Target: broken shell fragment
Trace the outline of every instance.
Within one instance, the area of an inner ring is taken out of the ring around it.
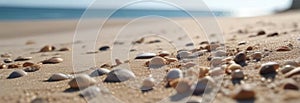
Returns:
[[[68,83],[70,87],[74,89],[85,88],[92,85],[96,84],[96,80],[85,74],[82,74],[78,75]]]
[[[171,69],[167,74],[166,77],[167,81],[171,81],[175,79],[182,78],[183,77],[183,73],[180,69],[176,68]]]
[[[121,82],[126,81],[132,79],[134,79],[136,77],[134,73],[132,71],[125,69],[115,69],[111,71],[107,74],[107,76],[104,81],[105,82]]]
[[[152,58],[149,62],[149,68],[159,68],[165,65],[166,64],[166,60],[163,58],[159,56]]]
[[[149,90],[153,89],[153,88],[155,85],[155,79],[151,77],[147,77],[149,78],[144,79],[142,85],[141,90],[146,91],[144,90]]]
[[[47,52],[54,51],[56,48],[54,46],[50,45],[47,45],[43,47],[40,51],[41,52]]]
[[[93,77],[101,76],[105,74],[107,74],[111,71],[105,68],[99,68],[90,73],[90,76]]]
[[[42,61],[43,64],[55,64],[60,63],[64,60],[62,58],[58,57],[52,57],[52,58]]]
[[[155,57],[157,55],[154,53],[140,53],[142,54],[138,54],[135,58],[136,59],[149,59]]]
[[[16,78],[21,77],[27,75],[27,73],[25,71],[21,70],[16,70],[12,72],[8,77],[8,79]]]
[[[67,75],[62,73],[56,73],[52,75],[48,80],[49,81],[58,81],[65,80],[71,78]]]

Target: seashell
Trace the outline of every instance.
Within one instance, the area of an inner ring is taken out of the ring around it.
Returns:
[[[105,82],[121,82],[126,81],[130,79],[134,79],[136,77],[134,73],[132,71],[125,69],[115,69],[113,70],[107,74],[107,76],[104,81]]]
[[[280,70],[283,74],[287,73],[292,70],[296,68],[296,67],[289,65],[284,65]]]
[[[245,49],[248,51],[254,50],[253,49],[253,47],[251,46],[249,46]]]
[[[58,81],[65,80],[71,78],[67,75],[62,73],[56,73],[52,75],[48,80],[49,81]]]
[[[292,79],[286,79],[288,80],[285,80],[284,79],[283,84],[282,88],[286,90],[299,90],[299,88],[297,84],[297,82]]]
[[[279,69],[279,64],[275,62],[267,62],[269,63],[262,64],[259,72],[261,75],[269,74],[273,74],[276,73],[276,70]]]
[[[247,44],[247,41],[241,41],[237,44],[239,45],[243,45]]]
[[[0,64],[0,69],[3,69],[7,67],[5,64]]]
[[[223,57],[227,55],[226,52],[227,51],[222,50],[218,50],[212,53],[214,57]]]
[[[188,51],[179,51],[176,57],[178,58],[176,59],[178,59],[181,60],[179,59],[189,58],[189,57],[192,53]]]
[[[40,70],[41,66],[42,65],[38,65],[36,64],[34,65],[33,65],[24,69],[25,72],[34,72]]]
[[[192,95],[186,103],[201,103],[202,101],[203,100],[199,97],[193,96]]]
[[[52,57],[52,58],[42,61],[43,64],[55,64],[60,63],[64,60],[62,58],[58,57]]]
[[[291,51],[292,49],[290,47],[286,46],[281,46],[277,48],[276,51],[281,52],[287,51]]]
[[[78,75],[74,78],[68,83],[71,88],[77,89],[81,88],[85,88],[92,85],[96,84],[96,80],[85,74],[82,74]]]
[[[0,55],[2,56],[0,57],[5,58],[9,58],[13,55],[9,53],[5,53]]]
[[[31,62],[25,62],[24,64],[23,62],[23,67],[31,66],[35,64]]]
[[[149,62],[149,68],[159,68],[165,65],[166,64],[166,60],[163,58],[159,56],[152,58]]]
[[[199,70],[199,76],[197,77],[201,78],[205,77],[209,72],[209,68],[207,67],[200,67]]]
[[[5,63],[12,63],[14,61],[12,59],[8,58],[7,58],[2,61]]]
[[[285,60],[283,65],[292,65],[290,66],[298,67],[299,66],[297,62],[292,60]]]
[[[235,63],[231,64],[227,67],[226,72],[230,74],[231,72],[237,70],[242,69],[242,67],[238,64]]]
[[[260,52],[256,52],[251,55],[252,59],[257,60],[255,61],[260,61],[262,57],[262,53]]]
[[[223,62],[222,60],[224,59],[221,57],[213,57],[211,60],[210,64],[212,67],[216,67],[221,65]]]
[[[142,85],[141,90],[146,91],[144,90],[149,90],[153,89],[153,88],[155,85],[155,79],[151,77],[144,79]]]
[[[8,79],[16,78],[21,77],[27,75],[27,73],[25,71],[21,70],[16,70],[12,72],[8,77]]]
[[[19,64],[11,64],[6,67],[9,69],[16,68],[20,68],[22,66]]]
[[[234,79],[244,79],[244,74],[242,70],[238,69],[236,70],[234,70],[231,74],[231,78]]]
[[[193,62],[187,62],[189,63],[185,63],[184,65],[181,66],[185,68],[190,68],[196,66],[197,64]]]
[[[160,51],[159,54],[159,56],[163,57],[168,56],[171,54],[167,51]]]
[[[166,58],[165,56],[166,61],[169,63],[179,61],[175,58],[168,58],[170,57]]]
[[[197,81],[197,84],[196,84],[192,86],[192,90],[194,90],[193,94],[195,95],[199,95],[203,93],[204,93],[204,92],[207,88],[207,91],[209,91],[213,89],[215,85],[215,83],[214,79],[209,76],[207,76]]]
[[[233,92],[231,96],[233,99],[240,100],[244,100],[255,99],[255,96],[256,94],[253,88],[249,85],[245,84],[246,85],[241,85],[243,86],[239,87],[235,90]]]
[[[176,68],[171,69],[167,74],[166,77],[167,81],[171,81],[178,78],[182,78],[183,77],[183,73],[180,69]]]
[[[180,94],[185,93],[189,91],[191,91],[192,82],[190,80],[184,79],[180,79],[177,84],[177,85],[175,89],[177,92],[178,93]]]
[[[65,47],[60,49],[58,50],[60,51],[70,51],[70,48]]]
[[[297,68],[296,68],[286,73],[285,76],[286,77],[288,78],[294,76],[295,75],[299,75],[300,73],[300,67],[299,67]]]
[[[104,68],[108,68],[113,67],[109,64],[105,63],[106,64],[103,64],[99,67]]]
[[[149,59],[155,57],[157,55],[154,53],[140,53],[142,54],[138,54],[135,58],[136,59]]]
[[[54,51],[56,48],[54,46],[50,45],[45,45],[47,46],[42,47],[42,49],[40,49],[40,52],[47,52]]]
[[[237,54],[236,55],[234,58],[234,60],[237,64],[244,65],[245,65],[246,60],[247,58],[246,59],[246,54],[244,52],[240,52]]]
[[[220,68],[222,67],[215,67],[217,68],[212,69],[209,74],[211,75],[209,76],[220,76],[225,74],[224,70],[222,69]]]
[[[100,93],[101,95],[101,91],[100,88],[99,88],[95,86],[90,86],[92,87],[85,88],[84,90],[80,91],[79,95],[82,97],[83,97],[88,100],[93,100],[91,99],[96,98]]]
[[[280,35],[276,32],[272,33],[271,33],[266,36],[268,37],[272,37]]]
[[[260,35],[265,35],[267,33],[263,30],[261,30],[257,32],[258,37]]]
[[[13,61],[26,61],[32,59],[32,57],[24,57],[20,56],[18,57]]]
[[[116,59],[115,60],[116,65],[124,64],[120,61],[122,60]]]
[[[105,74],[107,74],[111,71],[105,68],[99,68],[90,73],[91,78],[92,77],[101,76]]]
[[[99,48],[99,51],[106,51],[110,49],[110,47],[108,46],[103,46]]]

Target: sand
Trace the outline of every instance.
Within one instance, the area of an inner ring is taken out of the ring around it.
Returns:
[[[140,81],[151,73],[148,68],[144,66],[145,60],[134,60],[135,55],[142,52],[152,52],[156,53],[161,50],[165,50],[174,53],[180,49],[189,48],[193,47],[186,47],[185,44],[193,42],[198,49],[200,42],[207,40],[203,30],[195,29],[197,27],[192,19],[184,18],[177,18],[173,20],[186,29],[186,31],[182,31],[179,26],[174,26],[174,22],[170,22],[153,19],[138,20],[122,29],[122,27],[128,23],[130,19],[115,19],[107,21],[95,43],[95,37],[87,37],[98,30],[97,21],[104,21],[102,20],[88,20],[84,25],[80,25],[80,31],[76,32],[83,37],[80,41],[74,41],[74,36],[78,20],[52,20],[30,21],[0,21],[0,54],[7,53],[11,53],[13,59],[19,56],[30,56],[34,58],[30,61],[36,63],[54,56],[60,57],[64,59],[63,63],[55,64],[43,64],[41,70],[30,73],[26,76],[14,79],[7,79],[7,76],[14,70],[23,68],[7,69],[0,69],[0,102],[30,102],[35,99],[39,98],[51,102],[59,102],[78,103],[87,102],[85,99],[79,96],[79,92],[70,90],[68,84],[68,80],[53,82],[45,81],[54,73],[62,73],[71,74],[82,71],[94,66],[100,66],[105,63],[114,64],[113,59],[118,58],[123,61],[129,60],[130,67]],[[266,16],[245,18],[229,18],[221,17],[216,19],[222,32],[227,49],[238,48],[242,51],[249,46],[259,45],[257,50],[262,51],[265,49],[273,50],[270,54],[261,61],[260,64],[265,62],[272,61],[282,64],[283,60],[296,59],[300,54],[300,34],[300,27],[294,25],[299,23],[300,14],[296,11]],[[117,102],[118,100],[127,103],[143,103],[158,102],[162,100],[168,101],[172,101],[172,97],[176,92],[173,88],[165,88],[166,83],[164,80],[155,86],[154,90],[143,94],[137,87],[128,85],[129,83],[103,83],[105,76],[96,77],[99,87],[104,91],[99,98],[98,102]],[[257,69],[254,69],[256,63],[250,63],[249,66],[243,67],[244,73],[250,77],[244,83],[255,84],[256,98],[254,102],[261,103],[271,103],[275,102],[294,103],[300,100],[300,91],[282,90],[277,83],[284,79],[282,75],[278,75],[273,82],[262,82]],[[227,93],[235,89],[228,75],[224,77],[221,89],[214,100],[213,103],[234,102],[238,102],[230,98]],[[58,52],[60,51],[37,53],[44,45],[53,45],[57,48],[67,47],[73,49],[70,51]],[[161,40],[161,42],[152,44],[142,43],[144,44],[131,45],[131,41],[139,39],[144,34],[148,34],[144,42],[148,42],[154,40]],[[267,34],[275,32],[279,32],[279,36],[271,37],[266,37],[266,35],[254,37],[249,37],[249,35],[254,35],[260,30],[265,30]],[[283,52],[277,52],[273,51],[280,46],[286,45],[291,42],[294,47],[291,51]],[[204,66],[208,66],[207,55],[199,57],[199,63]],[[114,46],[111,50],[100,52],[97,49],[104,45]],[[241,41],[247,41],[247,45],[237,45]],[[25,45],[27,41],[33,41],[35,44]],[[99,52],[90,55],[86,52],[98,51]],[[130,49],[135,49],[138,51],[129,52]],[[197,18],[203,20],[208,18]],[[98,100],[92,100],[89,102],[94,102]],[[165,35],[165,39],[160,37]],[[118,38],[115,37],[119,33]]]

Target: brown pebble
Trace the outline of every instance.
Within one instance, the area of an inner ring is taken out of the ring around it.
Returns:
[[[34,72],[40,70],[41,66],[41,65],[34,64],[36,65],[32,65],[24,69],[25,72]]]
[[[248,51],[254,50],[253,49],[253,47],[251,46],[249,46],[245,49]]]
[[[291,51],[291,48],[287,46],[281,46],[277,48],[276,51],[280,52],[287,51]]]
[[[259,30],[261,31],[258,31],[257,36],[264,35],[267,33],[263,30]]]
[[[199,76],[197,77],[202,78],[208,75],[209,71],[209,68],[207,67],[200,67],[199,70]]]
[[[267,62],[269,63],[262,64],[259,72],[261,75],[269,74],[273,74],[276,73],[279,68],[279,64],[275,62]]]
[[[262,57],[262,53],[260,52],[256,52],[251,55],[252,59],[257,60],[255,61],[260,61]]]
[[[11,64],[6,67],[9,69],[16,68],[20,68],[22,66],[19,64]]]
[[[234,60],[237,64],[244,65],[245,63],[247,58],[245,57],[247,56],[246,53],[242,52],[238,52],[240,53],[236,54],[235,58],[234,56]]]
[[[70,49],[66,47],[59,49],[59,51],[70,51]]]
[[[272,37],[280,35],[276,32],[274,33],[268,34],[267,37]]]
[[[294,80],[290,79],[292,80],[288,80],[284,81],[284,83],[282,87],[282,88],[286,90],[299,90],[299,88],[297,84]]]
[[[117,59],[115,59],[116,66],[117,65],[123,64],[121,60]]]
[[[235,89],[232,95],[232,98],[238,100],[244,100],[255,99],[255,96],[256,94],[253,88],[254,87],[249,86],[251,85],[246,84],[244,86],[243,84],[240,88],[239,86],[236,90]]]
[[[23,62],[23,67],[31,66],[35,64],[31,62],[25,62],[24,64]]]
[[[45,45],[47,46],[42,47],[42,49],[40,49],[40,52],[47,52],[54,51],[56,48],[54,46],[50,45]]]

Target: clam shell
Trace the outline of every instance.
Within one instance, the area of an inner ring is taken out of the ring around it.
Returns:
[[[105,68],[99,68],[90,73],[90,76],[93,77],[101,76],[105,74],[107,74],[111,71]]]
[[[12,72],[8,77],[8,79],[16,78],[21,77],[27,75],[27,73],[25,71],[21,70],[16,70]]]
[[[108,73],[106,79],[103,81],[108,82],[121,82],[126,81],[130,79],[134,79],[136,77],[134,73],[132,71],[125,69],[116,69],[112,70],[112,71]]]
[[[155,79],[151,77],[144,79],[142,85],[141,90],[149,90],[153,89],[153,88],[155,85]]]
[[[199,95],[203,93],[204,93],[205,89],[209,90],[208,91],[212,89],[215,85],[215,81],[209,76],[207,76],[203,78],[199,80],[198,80],[197,84],[196,84],[192,86],[192,90],[194,90],[193,94],[195,95]]]
[[[40,49],[40,52],[48,52],[56,50],[55,49],[55,47],[51,45],[47,45],[43,47]]]
[[[41,66],[42,65],[33,64],[35,65],[32,65],[24,69],[25,72],[34,72],[40,70]]]
[[[5,63],[12,63],[14,61],[12,59],[8,58],[7,58],[2,61]]]
[[[68,83],[71,88],[77,89],[81,88],[85,88],[92,85],[96,84],[96,80],[85,74],[82,74],[78,75],[74,78]]]
[[[296,68],[292,70],[285,74],[285,77],[288,77],[286,78],[291,77],[295,75],[299,75],[300,73],[300,67],[299,67],[297,68]]]
[[[244,74],[242,70],[238,69],[239,70],[234,70],[231,74],[231,78],[234,79],[243,79],[244,78]]]
[[[48,80],[49,81],[58,81],[65,80],[71,78],[67,75],[62,73],[56,73],[52,75]]]
[[[171,69],[167,74],[166,77],[167,81],[170,81],[178,78],[182,78],[183,77],[183,73],[180,69],[176,68]]]
[[[90,86],[92,87],[85,88],[84,90],[80,91],[80,96],[84,97],[85,99],[90,100],[96,97],[100,94],[101,94],[101,92],[100,88],[99,88],[95,86]]]
[[[292,70],[296,68],[296,67],[289,65],[284,65],[280,70],[283,74],[287,73]]]
[[[140,53],[142,54],[138,54],[135,58],[136,59],[149,59],[155,57],[157,55],[154,53]]]
[[[52,57],[52,58],[42,61],[43,64],[55,64],[60,63],[64,60],[62,58],[58,57]]]
[[[189,57],[192,53],[188,51],[179,51],[176,57],[178,58],[176,59],[178,59],[181,60],[179,59],[189,58]]]
[[[279,64],[275,62],[267,62],[269,63],[262,64],[259,72],[261,75],[269,74],[273,74],[277,72],[275,71],[279,68]]]
[[[32,57],[26,57],[21,56],[17,57],[14,61],[24,61],[32,59]]]
[[[166,60],[163,58],[158,56],[153,58],[149,61],[149,68],[159,68],[165,65],[166,64]]]

